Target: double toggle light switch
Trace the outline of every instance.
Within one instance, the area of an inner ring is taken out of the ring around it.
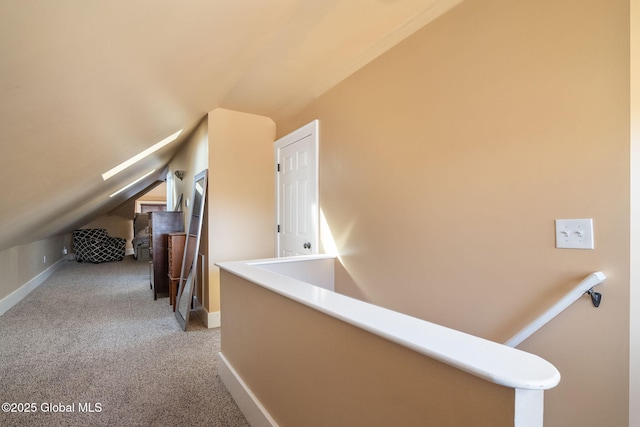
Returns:
[[[556,248],[590,249],[594,249],[593,226],[593,219],[559,219],[555,220],[556,236]]]

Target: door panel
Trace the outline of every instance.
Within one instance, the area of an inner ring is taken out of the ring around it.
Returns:
[[[284,256],[305,255],[317,253],[318,239],[317,211],[318,207],[317,184],[317,123],[312,121],[315,126],[311,129],[306,126],[281,139],[276,142],[276,160],[280,165],[276,180],[277,186],[277,220],[280,230],[277,234],[276,244],[278,256]]]

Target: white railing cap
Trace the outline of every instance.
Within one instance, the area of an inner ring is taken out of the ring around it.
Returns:
[[[320,288],[282,274],[260,268],[260,263],[276,263],[278,259],[216,263],[220,268],[288,298],[434,359],[496,384],[516,389],[544,390],[555,387],[560,382],[560,373],[552,364],[538,356],[491,341],[384,308]],[[326,256],[317,257],[310,256],[299,259],[326,259]],[[283,259],[279,262],[292,262]]]

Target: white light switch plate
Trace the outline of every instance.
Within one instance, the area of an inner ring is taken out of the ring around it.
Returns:
[[[593,226],[593,219],[555,219],[556,237],[556,248],[590,249],[594,249]]]

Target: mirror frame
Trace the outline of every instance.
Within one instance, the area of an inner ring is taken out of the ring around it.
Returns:
[[[206,169],[194,176],[194,182],[191,200],[192,204],[190,214],[187,218],[185,242],[181,272],[178,287],[178,293],[176,304],[175,316],[182,329],[186,331],[190,313],[194,290],[194,285],[203,221],[203,217],[205,209],[207,190],[207,169]],[[200,181],[202,182],[203,194],[200,200],[200,206],[195,206],[197,186]],[[189,238],[192,235],[196,235],[194,239]],[[188,248],[192,242],[193,249]],[[194,217],[197,217],[197,221],[194,221]]]

